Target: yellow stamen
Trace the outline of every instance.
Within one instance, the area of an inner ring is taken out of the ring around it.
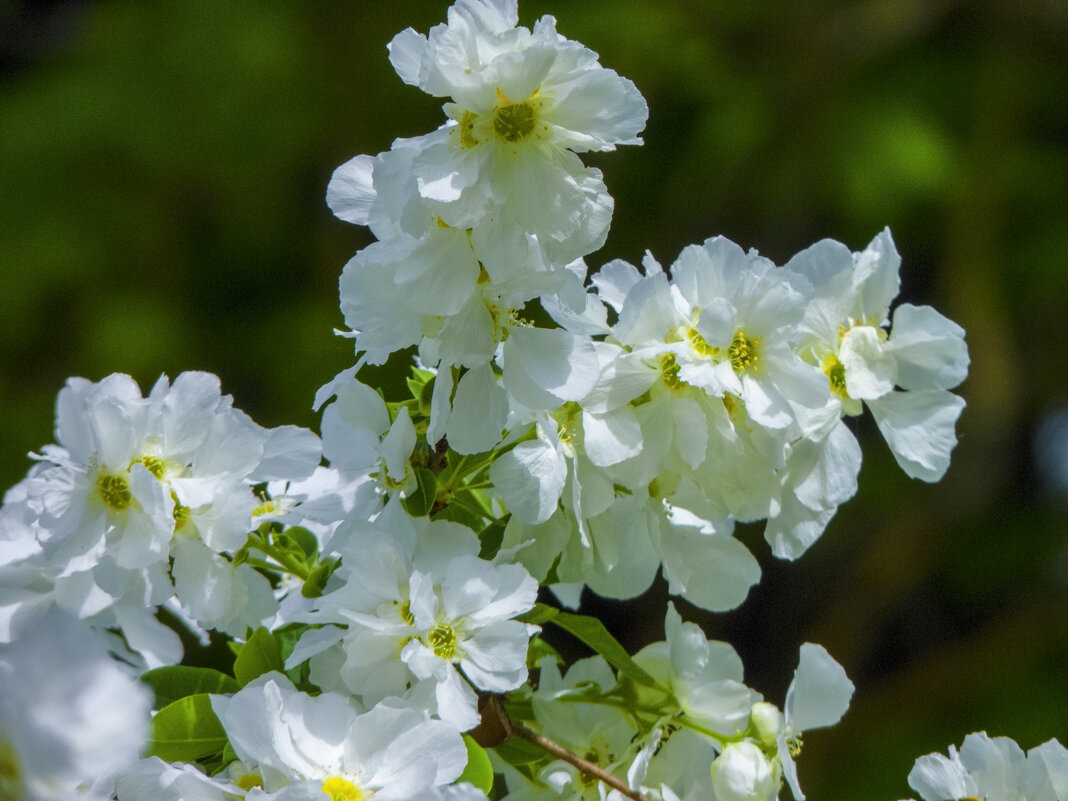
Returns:
[[[734,336],[727,350],[727,355],[730,362],[735,371],[740,372],[750,369],[755,369],[759,359],[758,350],[760,340],[756,338],[748,338],[743,331],[738,331]]]
[[[264,785],[263,779],[259,776],[254,774],[244,774],[234,783],[241,789],[247,791],[255,787],[263,789]]]
[[[715,356],[719,352],[719,348],[710,346],[700,333],[694,328],[689,328],[686,332],[686,337],[694,351],[699,355],[707,357]]]
[[[436,655],[447,661],[451,661],[456,654],[457,648],[457,638],[454,630],[448,623],[439,623],[430,629],[427,636],[428,644]]]
[[[106,505],[116,511],[124,510],[130,505],[132,498],[127,479],[123,476],[118,474],[111,474],[101,470],[97,478],[96,484],[99,495]]]
[[[362,801],[364,794],[362,790],[350,781],[339,777],[330,777],[324,781],[321,790],[329,796],[332,801]]]

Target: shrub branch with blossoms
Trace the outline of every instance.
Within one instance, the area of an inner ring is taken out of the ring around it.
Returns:
[[[948,467],[969,359],[962,329],[930,307],[898,303],[900,258],[888,229],[857,253],[831,239],[818,242],[780,266],[719,236],[684,248],[667,270],[649,253],[640,267],[615,259],[591,274],[584,259],[604,244],[614,206],[600,172],[583,164],[580,154],[640,143],[648,109],[638,89],[544,17],[530,30],[518,26],[515,0],[459,0],[426,36],[408,28],[389,44],[389,59],[403,81],[445,101],[442,127],[337,168],[326,200],[339,219],[369,227],[378,240],[355,255],[340,274],[340,304],[358,360],[317,392],[322,437],[292,426],[264,430],[235,408],[209,373],[162,377],[146,396],[128,376],[70,380],[57,397],[56,444],[44,446],[25,480],[6,492],[0,522],[0,797],[17,801],[62,798],[187,801],[234,799],[376,799],[726,801],[802,798],[798,766],[805,732],[835,724],[847,712],[854,688],[841,666],[819,644],[801,643],[793,681],[779,706],[745,684],[741,658],[667,605],[663,639],[629,655],[598,619],[575,612],[584,587],[607,598],[635,598],[663,571],[670,593],[711,612],[734,609],[761,578],[757,560],[733,534],[735,522],[763,521],[769,549],[783,560],[801,558],[856,489],[862,451],[845,420],[869,410],[900,467],[911,477],[937,482]],[[1026,753],[1009,740],[972,733],[959,751],[921,757],[907,780],[926,801],[969,798],[1068,801],[1068,751],[1054,739]],[[414,345],[408,400],[389,402],[355,375]],[[232,673],[185,664],[176,628],[225,636],[235,654]],[[569,665],[541,634],[549,626],[568,632],[596,653]]]

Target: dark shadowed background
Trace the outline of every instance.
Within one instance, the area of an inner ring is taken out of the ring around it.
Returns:
[[[981,729],[1011,736],[1027,749],[1054,735],[1068,743],[1068,270],[1068,4],[1061,2],[755,2],[522,0],[521,22],[552,12],[562,32],[599,52],[603,63],[633,80],[650,103],[646,145],[586,159],[602,169],[617,206],[607,247],[587,260],[593,268],[615,256],[638,262],[646,247],[668,264],[684,245],[721,233],[780,262],[823,236],[859,249],[888,224],[903,256],[903,300],[931,304],[967,328],[972,364],[953,465],[939,486],[909,480],[898,470],[869,418],[855,425],[866,451],[860,491],[798,564],[776,562],[755,529],[740,532],[765,567],[764,581],[737,612],[710,617],[680,602],[682,614],[739,648],[750,684],[781,704],[802,641],[820,641],[844,665],[859,689],[841,725],[806,737],[799,772],[810,797],[834,801],[902,798],[913,759]],[[66,377],[128,372],[147,390],[158,374],[210,369],[258,423],[317,425],[310,407],[315,388],[353,361],[350,341],[338,338],[337,278],[344,263],[371,236],[332,217],[322,198],[332,169],[355,154],[384,151],[394,137],[425,133],[441,123],[440,102],[400,83],[387,62],[385,44],[406,25],[423,31],[444,18],[445,0],[250,3],[177,0],[32,3],[0,0],[0,486],[16,483],[30,465],[24,454],[52,440],[52,403]],[[632,649],[662,636],[663,588],[636,606],[591,602]]]

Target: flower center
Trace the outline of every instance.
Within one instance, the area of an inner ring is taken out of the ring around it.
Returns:
[[[448,623],[439,623],[430,629],[427,636],[428,643],[435,655],[447,661],[451,661],[456,654],[457,648],[457,638],[454,630]]]
[[[362,790],[350,781],[339,777],[330,777],[325,780],[321,788],[322,792],[328,795],[332,801],[362,801],[364,794]]]
[[[514,143],[523,140],[533,132],[537,124],[537,111],[541,103],[538,99],[538,89],[528,99],[520,103],[513,103],[497,88],[498,104],[493,113],[493,130],[496,136],[507,142]],[[461,119],[461,143],[463,140],[463,119]]]
[[[255,507],[252,512],[252,517],[257,517],[265,515],[277,513],[281,510],[281,503],[275,499],[268,499],[261,504]]]
[[[670,389],[677,389],[685,384],[679,377],[680,366],[677,363],[675,355],[671,353],[666,353],[661,356],[659,362],[659,366],[662,382]]]
[[[162,480],[166,474],[166,463],[161,459],[154,456],[145,456],[134,460],[130,463],[130,467],[138,463],[142,464],[157,480]]]
[[[132,498],[127,480],[124,476],[117,474],[111,474],[101,470],[97,478],[96,484],[98,494],[107,506],[116,511],[124,510],[130,505]]]
[[[727,350],[727,356],[735,372],[743,372],[749,369],[755,369],[757,361],[759,360],[758,349],[760,341],[758,338],[749,338],[742,331],[738,331],[734,336]]]
[[[191,513],[190,507],[180,504],[176,493],[172,490],[171,495],[174,505],[172,515],[174,522],[176,532],[181,530],[189,520]]]
[[[710,346],[700,333],[693,327],[687,329],[685,335],[695,353],[701,356],[708,357],[714,356],[719,353],[719,348]]]
[[[263,779],[259,776],[254,774],[244,774],[236,781],[236,785],[241,789],[247,791],[254,787],[262,789],[264,785]]]
[[[849,398],[846,388],[845,369],[843,364],[836,355],[832,354],[821,363],[821,369],[828,377],[830,388],[836,394],[845,399]]]

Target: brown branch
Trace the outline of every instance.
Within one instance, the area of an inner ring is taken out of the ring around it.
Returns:
[[[597,765],[582,758],[551,740],[530,730],[521,724],[511,721],[498,696],[491,696],[487,704],[492,707],[500,724],[507,736],[518,736],[540,747],[556,757],[572,765],[582,772],[594,777],[609,787],[618,791],[633,801],[652,801],[647,796],[631,788],[624,782]]]

